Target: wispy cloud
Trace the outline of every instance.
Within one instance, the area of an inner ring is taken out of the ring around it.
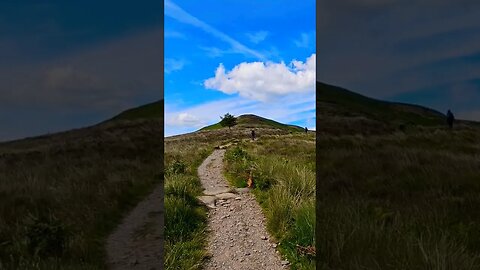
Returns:
[[[108,112],[112,114],[136,105],[134,97],[147,96],[160,98],[164,92],[158,92],[158,87],[161,83],[158,73],[162,63],[157,60],[160,55],[158,45],[161,41],[160,31],[157,29],[120,38],[81,50],[55,57],[47,61],[25,65],[13,66],[9,68],[0,67],[0,103],[13,105],[17,107],[34,108],[41,110],[48,109],[76,111],[82,113],[87,112]],[[133,51],[142,53],[132,55]],[[99,119],[105,116],[99,115]]]
[[[236,51],[243,54],[252,56],[259,59],[265,59],[264,55],[259,52],[248,47],[224,33],[204,22],[187,12],[177,5],[169,0],[165,0],[165,15],[183,23],[188,24],[201,29],[206,32],[220,39],[225,42],[229,43],[232,48]]]
[[[236,53],[235,51],[231,50],[225,50],[215,47],[206,47],[200,46],[200,49],[204,50],[207,56],[211,58],[218,58],[228,54]]]
[[[305,93],[314,92],[316,72],[316,57],[313,53],[305,62],[294,60],[287,66],[284,62],[277,63],[271,62],[243,62],[236,66],[230,71],[226,71],[224,66],[220,64],[215,73],[215,77],[207,79],[204,84],[206,88],[220,91],[226,94],[238,94],[243,97],[250,99],[264,101],[269,100],[275,97],[284,96],[294,93]]]
[[[315,41],[315,33],[313,32],[309,32],[311,33],[301,33],[300,39],[294,40],[295,45],[298,47],[303,48],[310,48]]]
[[[173,38],[186,39],[186,37],[183,33],[176,31],[169,30],[165,30],[164,35],[165,38]]]
[[[170,58],[166,58],[164,64],[164,69],[165,73],[172,73],[170,72],[181,70],[185,66],[186,62],[183,60]]]
[[[451,89],[459,94],[452,96],[449,92],[444,90],[458,84],[462,84],[479,78],[480,57],[480,2],[467,0],[450,1],[426,0],[413,4],[407,1],[399,1],[395,4],[380,5],[373,7],[353,5],[354,0],[346,1],[322,1],[318,16],[323,21],[319,25],[318,32],[320,36],[336,38],[325,38],[317,45],[318,51],[325,52],[320,56],[322,60],[317,66],[318,79],[333,84],[339,85],[372,97],[419,104],[439,110],[443,112],[448,108],[457,111],[478,111],[480,106],[476,98],[462,98],[474,92],[460,89],[456,86]],[[468,118],[474,117],[476,113],[467,113]],[[472,89],[479,89],[478,84]],[[426,9],[430,15],[425,16]]]
[[[246,33],[246,35],[252,43],[257,44],[265,40],[269,33],[266,31],[258,31],[256,32],[250,33]]]

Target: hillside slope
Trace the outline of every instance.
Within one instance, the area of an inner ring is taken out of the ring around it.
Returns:
[[[154,102],[127,110],[117,115],[108,121],[121,120],[127,120],[146,119],[159,118],[163,118],[164,112],[164,100]]]
[[[355,132],[371,134],[372,133],[383,133],[413,126],[432,126],[444,124],[444,115],[432,109],[416,105],[383,101],[369,98],[340,87],[334,86],[319,82],[317,82],[317,114],[322,125],[317,129],[321,132]]]
[[[121,221],[122,217],[155,188],[162,184],[163,144],[163,101],[162,104],[142,106],[119,115],[115,120],[106,121],[94,126],[9,142],[0,144],[0,216],[0,269],[105,269],[105,239]],[[40,255],[35,257],[33,251]]]

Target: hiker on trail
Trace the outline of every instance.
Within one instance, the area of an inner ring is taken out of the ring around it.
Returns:
[[[255,140],[255,130],[252,130],[251,133],[252,140]]]
[[[451,109],[449,109],[446,115],[447,117],[447,123],[450,129],[452,129],[454,120],[454,116],[452,112],[449,110]]]
[[[308,131],[308,128],[306,126],[305,128],[305,132],[307,135]]]

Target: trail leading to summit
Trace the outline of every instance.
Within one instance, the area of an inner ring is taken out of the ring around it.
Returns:
[[[216,150],[198,167],[198,173],[203,187],[205,196],[200,197],[209,207],[208,222],[209,240],[207,249],[210,257],[205,265],[205,269],[265,269],[288,269],[288,262],[281,259],[276,248],[277,244],[273,242],[266,229],[264,216],[259,205],[248,189],[234,189],[229,186],[222,173],[225,150]]]

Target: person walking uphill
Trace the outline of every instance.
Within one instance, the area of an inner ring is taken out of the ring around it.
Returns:
[[[308,132],[308,128],[306,126],[305,129],[304,128],[306,135]]]
[[[446,117],[447,115],[447,123],[450,129],[452,129],[454,120],[454,116],[450,109],[447,112]]]
[[[256,136],[255,134],[255,130],[252,130],[251,132],[251,136],[252,140],[255,140]]]

